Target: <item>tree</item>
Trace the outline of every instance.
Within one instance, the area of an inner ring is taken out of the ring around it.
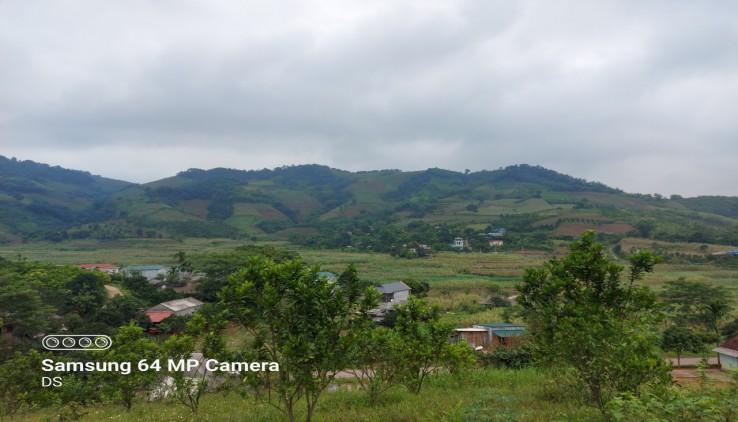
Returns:
[[[595,232],[587,231],[579,240],[571,243],[569,254],[562,258],[552,258],[540,269],[526,268],[522,284],[517,286],[520,293],[518,300],[522,307],[522,315],[531,329],[537,357],[545,363],[572,368],[580,385],[587,389],[590,403],[604,413],[606,404],[616,393],[629,391],[636,393],[643,384],[650,381],[659,381],[666,372],[656,347],[658,339],[654,324],[660,319],[656,311],[656,297],[648,287],[634,284],[645,274],[652,271],[659,258],[647,252],[637,252],[630,257],[630,271],[626,281],[620,280],[625,267],[605,259],[604,245],[594,242]]]
[[[21,280],[0,280],[0,314],[3,318],[3,324],[13,327],[13,334],[18,337],[30,338],[48,327],[49,315],[54,312],[54,308],[43,303],[39,292],[31,287],[25,282]]]
[[[225,360],[225,341],[220,334],[226,325],[225,320],[215,319],[209,324],[205,317],[198,312],[190,318],[186,325],[185,333],[181,335],[175,335],[167,339],[162,348],[165,359],[175,361],[179,361],[192,359],[196,344],[201,344],[202,361],[190,374],[182,371],[170,371],[171,381],[168,392],[178,401],[189,408],[193,414],[197,413],[202,395],[206,392],[209,386],[209,380],[212,375],[207,369],[205,362],[206,359]]]
[[[401,374],[401,381],[412,393],[419,394],[426,376],[435,370],[443,364],[442,359],[445,347],[449,344],[449,340],[454,329],[452,325],[440,322],[440,307],[436,306],[430,307],[420,300],[411,297],[407,303],[395,307],[396,319],[393,329],[398,333],[404,344],[403,352],[399,356],[402,360],[403,366]]]
[[[291,421],[295,421],[295,406],[303,396],[306,404],[306,420],[310,421],[321,394],[333,380],[337,372],[346,368],[357,340],[356,330],[372,318],[368,312],[377,306],[378,292],[372,288],[361,291],[357,282],[341,287],[318,275],[318,267],[307,267],[301,260],[292,260],[279,264],[265,258],[253,257],[247,266],[231,276],[228,284],[220,294],[220,298],[233,319],[245,327],[254,338],[246,353],[251,361],[269,361],[279,363],[279,371],[248,372],[245,378],[267,403],[278,409]]]
[[[430,284],[426,281],[419,281],[412,277],[408,277],[402,280],[407,286],[411,288],[411,294],[418,298],[422,298],[426,297],[430,289]]]
[[[72,295],[69,305],[72,309],[82,316],[89,314],[99,309],[105,302],[107,298],[107,294],[104,285],[105,279],[102,273],[90,271],[85,271],[76,276],[65,285],[71,291]]]
[[[721,334],[722,334],[724,338],[729,339],[738,336],[738,318],[735,318],[733,321],[727,324],[721,328]]]
[[[42,371],[41,360],[51,358],[52,354],[47,352],[42,354],[35,350],[30,350],[26,354],[16,351],[11,358],[0,364],[0,414],[12,414],[26,407],[30,408],[50,405],[57,396],[53,388],[43,388],[40,381],[42,377],[55,377],[61,375],[56,372],[51,373]]]
[[[732,309],[725,299],[713,299],[705,306],[706,310],[706,315],[709,327],[714,331],[715,335],[719,338],[719,326],[722,320],[729,316]]]
[[[385,328],[375,328],[368,326],[360,332],[351,364],[351,371],[356,377],[359,383],[368,393],[372,404],[377,404],[381,394],[399,382],[400,375],[403,367],[403,362],[401,358],[405,346],[401,338],[396,331]]]
[[[111,347],[107,350],[97,353],[100,360],[111,362],[127,362],[131,363],[130,373],[126,374],[117,372],[103,372],[101,376],[104,382],[102,383],[103,389],[110,398],[121,403],[129,412],[132,407],[133,401],[138,393],[148,391],[149,387],[157,380],[158,374],[156,370],[141,367],[137,364],[143,360],[151,364],[159,357],[159,347],[144,334],[142,328],[135,325],[132,322],[128,325],[120,328],[112,343]]]
[[[701,338],[690,329],[675,325],[666,329],[662,335],[661,344],[662,351],[674,351],[677,355],[677,366],[680,367],[680,360],[682,352],[689,352],[696,353],[701,352],[704,348]]]
[[[146,302],[134,296],[128,295],[116,295],[108,302],[106,306],[98,311],[95,317],[96,320],[105,324],[111,327],[119,327],[123,325],[127,325],[130,321],[135,319],[142,314],[142,309],[146,308]]]
[[[723,288],[699,282],[689,281],[681,277],[676,280],[666,282],[663,290],[660,295],[661,299],[668,304],[670,313],[675,323],[693,323],[704,324],[715,331],[715,317],[717,316],[718,322],[725,317],[725,310],[723,305],[727,304],[729,293]],[[717,311],[716,315],[713,311]]]

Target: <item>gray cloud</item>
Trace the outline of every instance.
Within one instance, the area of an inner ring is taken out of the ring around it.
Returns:
[[[259,168],[314,162],[349,170],[396,168],[411,170],[433,167],[480,170],[518,163],[537,164],[633,192],[738,195],[728,177],[738,154],[738,129],[733,110],[738,109],[738,6],[725,2],[654,1],[555,2],[461,1],[348,1],[212,2],[178,1],[74,2],[70,4],[39,0],[0,3],[0,131],[3,153],[134,181],[152,181],[191,167]],[[124,165],[111,167],[105,159],[113,153]]]

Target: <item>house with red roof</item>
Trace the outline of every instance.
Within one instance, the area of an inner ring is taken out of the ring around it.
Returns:
[[[154,325],[173,315],[179,315],[184,316],[193,314],[198,309],[203,306],[203,302],[191,297],[183,299],[179,299],[161,303],[145,311],[145,313]]]
[[[722,369],[729,369],[738,368],[738,335],[721,344],[712,351],[718,352],[720,364]]]

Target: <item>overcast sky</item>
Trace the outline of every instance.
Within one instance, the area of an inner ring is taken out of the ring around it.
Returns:
[[[635,1],[388,0],[200,1],[176,0],[0,0],[0,155],[37,161],[133,182],[150,182],[192,167],[253,169],[314,162],[346,170],[404,169],[490,170],[526,162],[633,192],[693,196],[703,194],[738,195],[738,3],[730,1],[639,0]]]

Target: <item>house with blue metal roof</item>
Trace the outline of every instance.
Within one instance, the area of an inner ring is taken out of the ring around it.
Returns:
[[[502,346],[508,346],[514,344],[517,338],[526,331],[526,327],[520,324],[502,323],[484,323],[474,325],[473,328],[485,329],[487,332],[487,343],[486,347],[491,348]]]

